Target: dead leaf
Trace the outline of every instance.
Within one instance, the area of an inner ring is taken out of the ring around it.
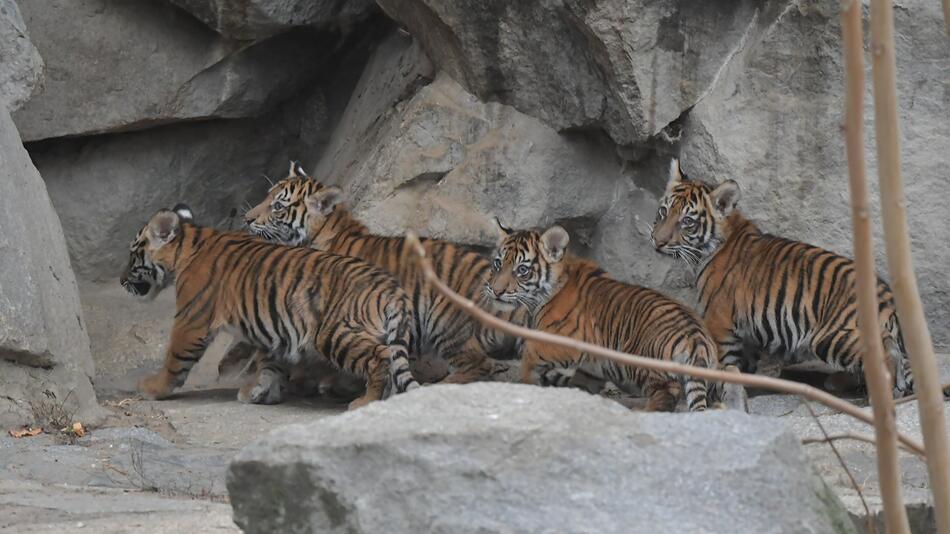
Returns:
[[[80,438],[85,435],[85,430],[83,426],[80,422],[76,422],[72,424],[71,430],[73,434]]]
[[[26,428],[19,430],[8,430],[9,434],[14,438],[32,437],[41,434],[43,431],[41,427],[36,427],[32,428]]]

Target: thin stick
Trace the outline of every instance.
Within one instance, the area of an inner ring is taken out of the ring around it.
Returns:
[[[851,432],[844,432],[842,433],[832,434],[821,438],[815,437],[808,437],[801,439],[801,444],[806,445],[820,443],[824,443],[829,441],[850,440],[859,441],[874,445],[877,445],[874,437],[870,435],[862,434]],[[901,445],[903,450],[916,456],[915,452]]]
[[[856,492],[857,492],[866,514],[867,522],[867,526],[869,534],[876,534],[876,530],[874,524],[874,519],[871,514],[863,493],[859,485],[850,470],[845,463],[834,442],[829,436],[827,432],[810,403],[806,399],[803,403],[814,420],[819,429],[824,436],[827,443],[833,452],[842,468],[845,472]]]
[[[948,36],[950,36],[950,0],[944,0],[942,1],[944,17],[946,28],[947,28]]]
[[[415,251],[423,274],[430,283],[452,303],[488,327],[522,338],[567,348],[627,365],[665,373],[691,376],[707,380],[755,387],[797,395],[819,403],[869,424],[874,424],[871,415],[855,405],[809,385],[771,377],[723,371],[633,355],[566,337],[519,326],[494,316],[478,307],[473,301],[456,293],[437,276],[416,235],[410,231],[405,238]],[[897,439],[917,454],[924,454],[922,444],[898,432]]]
[[[863,348],[863,367],[874,420],[878,470],[886,530],[890,533],[909,532],[909,524],[902,496],[898,446],[896,438],[897,431],[891,386],[885,361],[878,314],[877,277],[875,272],[873,242],[869,212],[869,196],[865,174],[864,133],[863,124],[864,66],[861,6],[859,0],[846,0],[842,3],[841,18],[846,72],[845,135],[851,197],[855,266],[857,273],[858,322]]]
[[[917,393],[895,400],[895,405],[898,405],[911,402],[916,401],[918,397]],[[946,392],[950,391],[950,382],[941,385],[942,390],[946,395]]]
[[[896,94],[896,66],[893,29],[893,13],[891,0],[872,0],[870,26],[873,73],[873,92],[875,104],[875,126],[881,205],[889,271],[906,346],[909,353],[917,390],[921,428],[927,452],[927,464],[934,505],[937,528],[940,533],[950,533],[950,446],[944,414],[943,399],[934,351],[919,295],[911,257],[900,161],[900,149]]]

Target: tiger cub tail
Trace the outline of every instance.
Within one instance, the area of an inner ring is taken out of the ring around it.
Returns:
[[[690,412],[697,411],[703,411],[707,409],[709,404],[716,402],[716,392],[718,391],[716,384],[708,385],[705,380],[681,374],[680,379],[683,389],[688,409]],[[672,361],[685,365],[703,367],[710,367],[706,364],[708,359],[701,356],[683,352],[673,355]]]
[[[419,383],[415,379],[411,373],[408,347],[412,345],[410,340],[411,332],[411,323],[413,314],[408,311],[411,307],[407,296],[401,299],[396,299],[387,307],[385,330],[387,334],[385,342],[389,349],[389,359],[391,380],[396,393],[402,393],[419,387]]]

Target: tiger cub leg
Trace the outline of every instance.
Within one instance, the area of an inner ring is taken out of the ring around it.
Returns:
[[[171,336],[163,368],[157,373],[146,378],[139,382],[138,387],[139,392],[147,399],[156,400],[168,397],[174,389],[183,385],[191,368],[204,354],[210,341],[210,333],[207,328],[195,326],[176,321],[172,328]]]
[[[390,344],[381,343],[376,336],[360,329],[336,334],[339,339],[339,346],[347,347],[346,353],[335,355],[336,362],[340,368],[366,379],[366,389],[364,395],[349,403],[349,409],[354,409],[383,398],[387,385],[392,384],[397,393],[420,387],[409,371],[409,359],[405,344],[397,342]]]
[[[365,393],[361,396],[349,403],[348,409],[353,410],[374,401],[381,400],[388,382],[389,382],[388,361],[382,357],[375,357],[365,358],[365,365],[360,366],[362,373],[353,368],[353,371],[358,373],[366,378],[366,386]]]
[[[288,372],[285,366],[276,359],[269,357],[264,351],[257,351],[254,356],[257,371],[251,380],[247,381],[240,389],[238,393],[238,400],[245,403],[271,405],[283,402],[289,386]]]
[[[450,358],[449,362],[453,370],[449,375],[442,379],[439,383],[456,384],[464,384],[484,380],[498,373],[492,360],[488,357],[484,348],[480,342],[473,337],[464,344],[457,354]]]

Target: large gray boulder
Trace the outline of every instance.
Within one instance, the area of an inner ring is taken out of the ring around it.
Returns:
[[[365,110],[374,108],[375,91],[360,92],[373,77],[364,77],[341,120],[328,150],[313,174],[322,180],[343,185],[355,213],[375,232],[396,235],[412,230],[424,235],[470,243],[493,244],[496,235],[490,217],[496,215],[507,224],[519,226],[558,221],[567,225],[599,218],[612,201],[616,181],[622,177],[622,166],[609,143],[560,135],[550,126],[503,104],[481,102],[444,73],[406,100],[397,102],[393,111],[379,115]],[[391,56],[392,68],[398,68],[400,55]],[[382,120],[366,121],[373,116]]]
[[[0,428],[32,422],[55,406],[88,422],[98,416],[96,398],[90,382],[94,369],[77,289],[60,222],[50,202],[44,183],[23,146],[8,112],[0,107],[0,258]]]
[[[42,78],[43,68],[43,60],[28,36],[27,30],[15,0],[0,0],[0,109],[16,110],[28,99]]]
[[[839,501],[810,467],[795,437],[777,420],[750,417],[736,412],[693,414],[634,413],[612,401],[573,390],[495,383],[481,383],[465,386],[431,386],[315,423],[286,426],[249,445],[231,461],[227,482],[236,523],[246,532],[597,532],[652,533],[658,530],[692,532],[851,532],[854,526]]]
[[[27,29],[46,62],[46,83],[14,117],[24,140],[33,141],[47,138],[141,129],[175,121],[258,116],[314,79],[323,59],[333,56],[339,40],[335,34],[318,35],[307,31],[289,33],[249,47],[223,38],[180,10],[163,2],[124,2],[109,0],[83,0],[66,2],[20,2]]]
[[[327,0],[170,0],[187,11],[216,31],[231,38],[241,40],[257,40],[303,26],[323,28],[334,26],[348,26],[365,17],[375,9],[374,0],[347,0],[343,2]]]
[[[725,0],[700,2],[635,0],[520,2],[501,0],[378,0],[382,8],[420,39],[436,64],[482,100],[498,100],[542,120],[560,131],[603,129],[620,145],[640,142],[659,132],[704,95],[717,79],[720,68],[743,41],[750,28],[769,15],[777,3]]]
[[[832,0],[792,3],[775,22],[757,27],[719,77],[719,81],[689,114],[686,120],[681,146],[684,170],[693,177],[718,181],[728,178],[737,180],[743,192],[738,207],[768,231],[809,242],[851,256],[851,217],[844,143],[840,127],[843,120],[843,69],[839,18],[840,2]],[[939,222],[947,209],[944,192],[950,190],[950,151],[950,112],[946,88],[950,73],[950,51],[940,5],[922,0],[912,0],[894,8],[903,172],[916,274],[933,336],[942,347],[950,346],[950,281],[946,267],[950,261],[950,225]],[[867,52],[866,141],[873,220],[880,221],[871,88],[871,52]],[[875,223],[879,274],[887,276],[880,222]]]

